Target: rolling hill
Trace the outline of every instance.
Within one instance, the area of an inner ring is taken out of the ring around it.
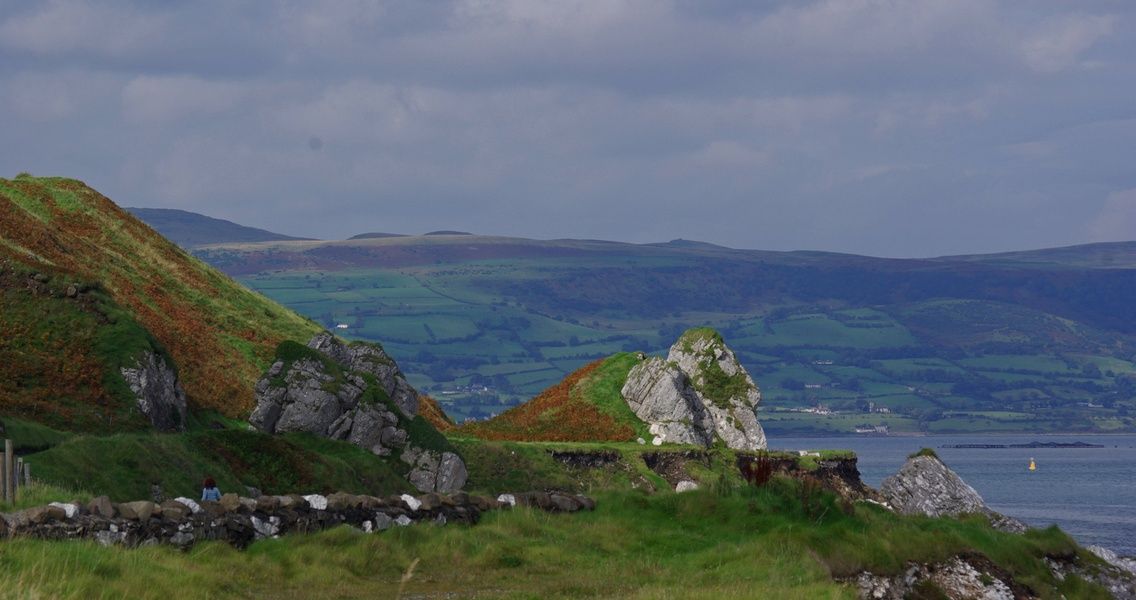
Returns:
[[[227,220],[219,219],[187,211],[174,209],[136,208],[129,207],[124,209],[149,225],[164,237],[185,248],[221,243],[299,240],[308,239],[284,235],[261,229],[240,225]]]
[[[894,431],[1117,431],[1134,427],[1130,411],[1136,407],[1136,326],[1129,309],[1136,301],[1136,270],[1124,265],[1135,244],[1107,244],[996,255],[899,260],[830,253],[739,250],[684,240],[641,245],[591,240],[533,240],[489,236],[433,235],[318,242],[227,244],[196,250],[197,255],[266,295],[346,335],[380,340],[397,355],[414,384],[434,395],[457,421],[500,413],[554,385],[584,365],[622,351],[660,352],[681,331],[701,324],[722,330],[765,392],[771,432],[842,433],[860,426],[887,424]],[[841,414],[824,416],[799,411],[819,405]]]
[[[129,418],[128,390],[119,371],[147,349],[171,358],[193,409],[212,409],[231,416],[246,417],[253,404],[253,386],[283,339],[307,340],[321,327],[249,290],[190,255],[97,192],[76,180],[22,176],[9,180],[0,178],[0,294],[4,309],[0,318],[4,333],[0,341],[0,406],[5,414],[49,423],[58,428],[102,431],[137,428],[143,424]]]

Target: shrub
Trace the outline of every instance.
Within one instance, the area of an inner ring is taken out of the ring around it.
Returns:
[[[933,449],[929,448],[924,448],[914,453],[909,455],[908,458],[914,458],[922,456],[926,456],[934,458],[939,459],[938,455]]]

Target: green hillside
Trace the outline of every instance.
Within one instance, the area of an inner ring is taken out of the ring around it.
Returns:
[[[244,418],[252,408],[252,387],[282,339],[307,340],[321,327],[245,288],[191,256],[82,182],[60,178],[24,177],[0,181],[0,318],[5,334],[0,340],[0,414],[14,415],[68,429],[107,431],[136,429],[143,424],[132,416],[119,370],[148,348],[171,358],[193,409],[209,409]]]
[[[1129,311],[1136,298],[1136,269],[1095,267],[1128,246],[1061,249],[1059,261],[1043,251],[989,258],[967,257],[926,260],[890,260],[834,254],[743,251],[692,243],[638,245],[572,240],[545,241],[463,236],[376,238],[343,242],[226,245],[201,252],[202,258],[233,273],[252,288],[350,337],[384,340],[415,385],[433,395],[456,421],[499,414],[553,386],[584,365],[622,351],[662,352],[683,329],[710,325],[723,333],[763,391],[765,418],[772,433],[851,433],[858,426],[888,425],[893,431],[1132,431],[1136,406],[1136,354]],[[799,412],[819,405],[838,414]]]

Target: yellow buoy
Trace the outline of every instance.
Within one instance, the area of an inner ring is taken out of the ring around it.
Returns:
[[[1034,459],[1031,457],[1028,469],[1031,471],[1036,471],[1037,468]]]

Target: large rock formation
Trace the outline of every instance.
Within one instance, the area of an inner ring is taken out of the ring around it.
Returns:
[[[934,517],[975,513],[987,515],[996,528],[1017,533],[1024,532],[1027,528],[1023,523],[994,511],[987,507],[981,496],[931,452],[921,452],[910,457],[896,474],[885,479],[882,483],[880,491],[888,503],[898,512],[905,514],[919,514]]]
[[[419,397],[390,357],[377,345],[362,343],[347,344],[325,332],[313,338],[306,347],[285,342],[278,352],[278,358],[256,385],[257,406],[249,420],[256,429],[269,434],[301,431],[324,437],[347,441],[381,456],[400,455],[411,465],[410,481],[423,492],[450,492],[458,490],[465,482],[465,467],[460,457],[451,452],[439,453],[416,447],[408,426],[417,415]],[[424,421],[420,427],[430,428]]]
[[[631,369],[621,394],[633,412],[650,427],[650,432],[663,442],[708,446],[720,438],[729,448],[740,450],[766,449],[766,437],[756,417],[756,407],[762,397],[756,385],[718,334],[710,330],[697,329],[686,332],[671,348],[666,360],[654,357],[647,358]]]
[[[148,351],[139,356],[134,367],[130,368],[122,367],[120,373],[134,395],[139,411],[146,416],[155,428],[162,431],[183,431],[185,427],[187,406],[186,395],[179,382],[176,373],[167,363],[165,359],[154,352]]]

